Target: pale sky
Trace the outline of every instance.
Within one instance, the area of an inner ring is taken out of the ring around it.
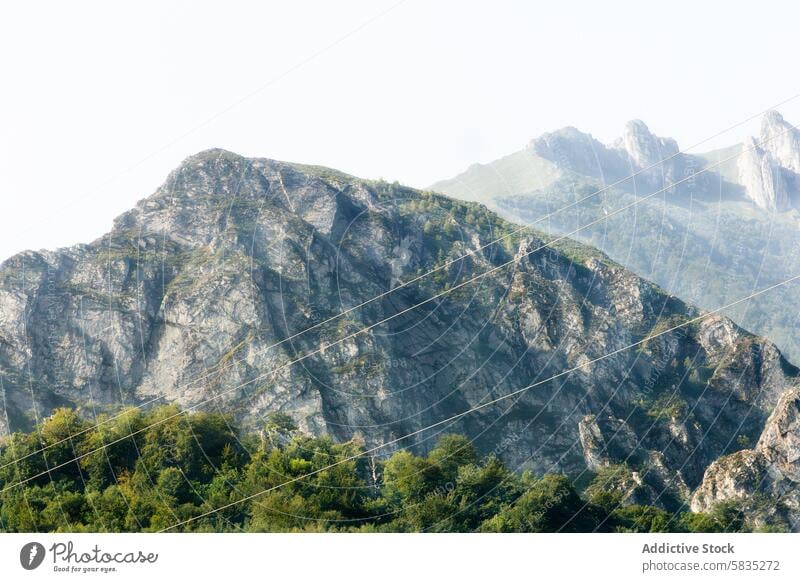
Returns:
[[[173,167],[190,154],[215,146],[246,155],[331,166],[358,175],[422,186],[522,148],[533,136],[571,124],[606,142],[615,139],[627,119],[642,118],[656,134],[673,136],[683,148],[800,92],[796,61],[798,8],[791,2],[473,2],[371,0],[326,2],[5,2],[0,9],[0,260],[24,249],[53,248],[92,240],[108,230],[114,217],[153,192]],[[729,145],[758,130],[756,121],[729,133],[712,145]],[[780,109],[791,123],[800,122],[799,98]]]

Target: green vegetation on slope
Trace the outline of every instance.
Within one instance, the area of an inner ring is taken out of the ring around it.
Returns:
[[[601,471],[581,494],[564,475],[517,475],[494,456],[481,457],[465,437],[444,435],[426,457],[399,450],[383,461],[364,455],[362,444],[299,435],[289,415],[273,413],[259,434],[242,434],[229,416],[217,413],[182,414],[172,405],[145,412],[132,409],[95,427],[68,409],[59,409],[32,433],[14,433],[0,447],[0,530],[11,532],[90,531],[156,531],[196,517],[179,531],[370,531],[385,532],[442,531],[446,532],[661,531],[744,531],[743,514],[734,506],[724,505],[707,514],[672,514],[651,506],[621,505],[631,472],[622,466]],[[226,508],[205,517],[198,517],[222,506]]]

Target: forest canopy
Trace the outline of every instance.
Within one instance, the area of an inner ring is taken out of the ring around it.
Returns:
[[[625,467],[604,469],[579,490],[566,475],[517,473],[493,455],[482,455],[461,435],[445,434],[425,456],[402,449],[381,458],[366,455],[362,442],[338,443],[327,437],[311,437],[301,434],[288,414],[273,413],[259,432],[245,433],[228,414],[212,413],[183,414],[176,406],[163,406],[146,411],[130,409],[92,424],[70,409],[59,409],[30,433],[13,433],[0,444],[0,532],[123,532],[158,531],[178,525],[170,531],[260,532],[321,531],[409,532],[705,532],[747,531],[741,510],[724,503],[708,513],[668,512],[659,507],[627,504],[621,493],[609,486],[610,474]]]

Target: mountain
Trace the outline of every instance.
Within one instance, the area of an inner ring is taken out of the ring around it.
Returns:
[[[680,153],[677,144],[673,139],[656,137],[641,120],[634,120],[625,125],[623,135],[608,147],[589,135],[570,127],[541,136],[530,143],[528,149],[532,155],[548,160],[557,168],[556,173],[562,178],[570,173],[592,178],[609,183],[621,180],[634,173],[638,174],[631,184],[632,191],[648,193],[678,182],[690,169],[700,165],[698,158]],[[439,183],[433,188],[447,192],[452,188],[448,183]],[[665,161],[652,168],[660,159]],[[681,191],[686,188],[675,186]]]
[[[698,310],[629,271],[596,250],[531,229],[520,229],[481,206],[394,184],[361,180],[329,169],[240,156],[213,149],[188,158],[155,193],[115,220],[113,230],[94,242],[60,250],[20,253],[0,265],[0,359],[5,431],[29,427],[56,407],[72,406],[88,417],[126,405],[172,402],[190,410],[228,411],[249,429],[262,429],[268,413],[284,412],[307,434],[360,439],[368,445],[388,442],[528,386],[532,388],[388,447],[429,451],[441,431],[467,434],[483,454],[495,454],[515,469],[567,473],[577,480],[606,466],[627,463],[648,500],[668,508],[688,503],[708,468],[722,456],[745,449],[758,440],[782,395],[798,386],[798,372],[771,342],[750,334],[720,314],[671,330],[699,315]],[[625,149],[630,160],[656,155],[650,149]],[[656,139],[652,147],[673,147]]]
[[[626,124],[622,135],[610,145],[605,145],[590,135],[570,126],[541,136],[531,141],[525,149],[485,165],[476,164],[456,177],[433,184],[430,189],[463,199],[477,200],[494,207],[497,197],[543,190],[570,179],[581,178],[595,180],[608,184],[623,180],[636,172],[636,177],[626,181],[622,186],[628,192],[649,193],[679,181],[689,172],[695,172],[706,164],[702,157],[680,153],[675,139],[656,137],[641,120],[634,120]],[[698,177],[704,186],[711,186],[715,181],[709,176]],[[683,192],[687,187],[677,184],[674,189]]]
[[[566,178],[582,177],[601,181],[606,185],[624,180],[619,188],[627,192],[649,193],[666,187],[677,198],[676,194],[711,195],[709,199],[746,200],[763,209],[783,211],[800,207],[800,131],[790,124],[776,111],[769,111],[763,117],[760,135],[726,150],[694,155],[681,152],[675,139],[655,136],[642,120],[633,120],[627,123],[621,136],[608,146],[573,127],[567,127],[541,136],[531,141],[525,149],[485,165],[475,164],[459,176],[432,184],[431,189],[465,199],[473,199],[490,203],[499,196],[512,195],[544,189]],[[733,156],[734,160],[716,167],[714,163]],[[685,179],[703,169],[707,170],[690,181]]]
[[[509,220],[530,224],[556,235],[565,234],[601,249],[619,263],[678,296],[711,310],[800,272],[800,181],[797,174],[800,152],[800,133],[775,111],[764,115],[759,136],[724,149],[700,154],[681,153],[675,141],[654,135],[641,120],[628,123],[621,137],[608,146],[571,127],[535,138],[527,148],[507,158],[516,161],[512,176],[520,176],[519,168],[547,166],[547,171],[537,175],[532,169],[527,180],[504,181],[503,169],[497,162],[469,168],[464,174],[435,184],[431,188],[461,199],[479,200]],[[791,360],[800,360],[800,343],[795,306],[800,298],[796,285],[759,297],[729,314],[737,323],[776,342]]]

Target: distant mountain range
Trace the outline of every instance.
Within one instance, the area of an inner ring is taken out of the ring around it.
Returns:
[[[731,147],[702,154],[682,153],[675,139],[655,136],[641,120],[634,120],[627,123],[621,136],[610,145],[606,145],[573,127],[567,127],[541,136],[531,141],[527,148],[488,164],[476,164],[454,178],[437,182],[432,189],[460,197],[490,203],[498,197],[536,191],[549,187],[570,176],[578,176],[608,184],[624,180],[619,186],[621,190],[638,193],[649,193],[662,188],[670,188],[670,195],[692,195],[709,200],[748,200],[759,208],[782,212],[800,207],[800,131],[785,121],[778,112],[770,111],[763,116],[760,136]],[[707,170],[690,181],[686,179],[700,170]]]
[[[760,287],[779,282],[800,271],[800,132],[774,111],[763,115],[760,136],[721,150],[698,154],[682,153],[674,139],[655,136],[642,121],[628,122],[621,137],[608,146],[574,128],[565,128],[536,138],[524,149],[491,163],[473,165],[460,175],[434,184],[431,188],[458,198],[481,202],[510,220],[530,224],[555,234],[565,234],[595,246],[631,270],[680,297],[709,310],[746,295]],[[797,333],[800,292],[796,285],[756,299],[730,315],[740,324],[772,339],[793,359],[800,362],[800,337]]]

